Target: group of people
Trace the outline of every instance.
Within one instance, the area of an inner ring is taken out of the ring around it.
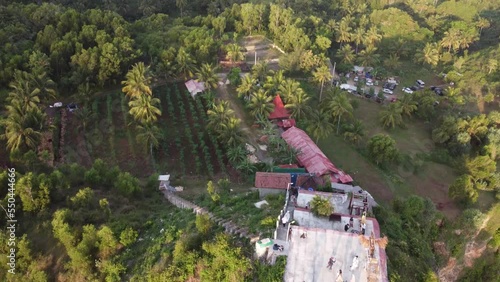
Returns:
[[[361,234],[364,235],[365,235],[366,231],[366,213],[364,212],[362,217],[359,223],[360,223]],[[349,223],[346,223],[344,227],[345,232],[349,231],[351,228],[351,232],[356,232],[354,231],[356,230],[352,230],[354,223],[353,225],[354,220],[352,216],[349,221]],[[359,233],[357,230],[356,233],[360,234]]]
[[[350,266],[350,270],[351,272],[357,269],[359,265],[359,259],[357,255],[353,258],[352,265]],[[332,257],[330,257],[328,262],[327,267],[330,270],[332,270],[333,266],[336,261],[336,258]],[[341,282],[343,281],[342,274],[342,269],[339,269],[339,272],[335,281],[337,282]]]
[[[284,246],[282,245],[274,244],[273,247],[274,250],[277,250],[281,252],[284,250]]]

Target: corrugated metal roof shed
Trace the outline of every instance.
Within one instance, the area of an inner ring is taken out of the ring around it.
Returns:
[[[336,182],[348,183],[353,181],[352,177],[341,170],[335,167],[319,148],[304,131],[296,127],[293,127],[282,133],[282,138],[286,141],[288,145],[294,148],[300,152],[297,156],[297,158],[300,164],[305,167],[308,172],[317,174],[318,175],[332,174],[331,181]]]

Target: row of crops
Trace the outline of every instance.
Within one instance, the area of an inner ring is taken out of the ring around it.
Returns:
[[[163,112],[163,116],[167,116],[168,121],[164,122],[169,134],[167,138],[174,140],[175,148],[170,147],[170,150],[175,150],[178,154],[178,160],[176,164],[183,175],[189,173],[198,175],[205,174],[212,177],[219,172],[226,172],[222,150],[215,138],[205,127],[206,113],[201,98],[193,99],[186,90],[180,90],[176,84],[164,90],[164,97],[167,107],[166,112]],[[167,139],[165,142],[171,141]]]
[[[194,100],[186,90],[175,85],[168,86],[155,89],[154,96],[162,101],[158,107],[163,112],[157,123],[162,133],[161,143],[151,163],[156,171],[167,168],[183,175],[206,175],[212,177],[220,173],[227,174],[223,148],[211,131],[206,129],[207,114],[203,99],[199,96]],[[143,144],[137,144],[135,137],[136,132],[133,119],[128,113],[128,98],[122,93],[116,93],[97,97],[89,106],[92,113],[92,121],[87,129],[87,149],[92,158],[105,158],[115,163],[126,158],[131,162],[141,155],[149,159],[149,154],[145,155],[140,149]],[[125,139],[128,146],[119,146]]]

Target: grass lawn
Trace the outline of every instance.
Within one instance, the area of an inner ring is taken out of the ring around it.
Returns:
[[[426,160],[420,166],[409,169],[397,168],[388,172],[380,169],[340,136],[333,134],[319,142],[319,146],[335,165],[351,174],[357,184],[370,192],[378,201],[387,202],[396,197],[406,197],[412,194],[428,197],[437,204],[440,210],[450,217],[458,215],[459,209],[448,197],[447,192],[449,184],[455,179],[456,175],[452,168],[445,165]],[[353,98],[359,100],[359,106],[354,112],[355,117],[363,122],[365,129],[365,141],[375,134],[381,133],[390,135],[395,141],[400,152],[413,157],[417,154],[428,154],[435,148],[430,136],[430,126],[416,120],[406,120],[406,127],[389,130],[382,128],[378,120],[378,114],[381,109],[381,105],[362,98]]]
[[[436,76],[434,72],[426,68],[419,64],[417,64],[413,61],[400,61],[401,63],[399,74],[400,84],[398,89],[405,87],[415,85],[417,79],[423,80],[426,84],[426,88],[432,85],[441,85],[444,83],[443,80]]]

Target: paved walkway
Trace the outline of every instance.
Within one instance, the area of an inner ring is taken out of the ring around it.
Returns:
[[[286,209],[284,212],[286,215],[286,212],[290,212],[290,218],[289,222],[285,224],[285,226],[281,223],[281,219],[280,218],[280,223],[277,230],[276,239],[286,241],[287,239],[287,232],[289,232],[290,221],[293,221],[294,215],[295,204],[289,199]]]

